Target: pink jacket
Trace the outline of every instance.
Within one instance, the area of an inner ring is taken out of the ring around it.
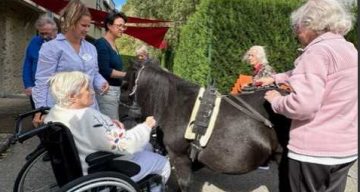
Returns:
[[[288,147],[291,151],[305,155],[331,157],[342,157],[357,154],[358,128],[358,67],[357,50],[352,43],[346,41],[342,36],[328,32],[319,36],[315,39],[305,48],[303,53],[295,60],[295,68],[291,71],[275,75],[276,83],[288,82],[294,91],[288,95],[275,98],[271,104],[274,111],[287,117],[293,119],[290,134],[290,139]]]

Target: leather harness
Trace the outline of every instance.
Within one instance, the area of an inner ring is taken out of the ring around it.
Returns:
[[[205,90],[204,94],[197,99],[201,100],[200,106],[196,114],[195,120],[189,123],[189,125],[193,124],[192,130],[196,137],[191,141],[190,154],[190,158],[193,162],[196,161],[199,153],[205,146],[201,145],[200,142],[201,137],[205,134],[208,128],[215,105],[215,101],[217,93],[215,87],[210,87]],[[236,96],[230,95],[224,95],[220,97],[240,111],[244,113],[250,117],[256,120],[264,123],[267,127],[272,128],[273,124],[266,118],[258,112],[251,106],[245,101],[241,98]],[[249,93],[245,91],[243,94]],[[237,104],[238,101],[241,105]],[[233,100],[229,98],[235,99]],[[188,132],[188,130],[185,131]],[[192,109],[195,110],[197,109]],[[216,118],[218,117],[213,117]]]

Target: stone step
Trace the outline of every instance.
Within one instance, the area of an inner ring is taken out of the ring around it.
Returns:
[[[11,139],[13,136],[13,134],[9,133],[0,133],[0,155],[7,150],[10,145]]]

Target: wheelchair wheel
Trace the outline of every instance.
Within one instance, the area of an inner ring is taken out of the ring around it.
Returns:
[[[44,161],[43,158],[47,152],[44,148],[42,148],[36,151],[31,159],[27,161],[18,174],[15,182],[13,191],[16,192],[31,192],[29,191],[46,192],[57,191],[58,189],[56,179],[53,173],[50,161]]]
[[[62,192],[80,192],[85,191],[98,192],[138,192],[140,191],[137,186],[129,177],[119,173],[115,172],[98,172],[96,173],[90,174],[79,178],[63,186],[60,190]]]

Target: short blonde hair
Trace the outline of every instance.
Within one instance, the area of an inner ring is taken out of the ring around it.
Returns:
[[[307,2],[296,10],[292,12],[291,17],[291,23],[292,27],[297,26],[302,26],[315,32],[321,34],[327,32],[332,32],[336,34],[346,35],[351,29],[353,24],[353,17],[350,13],[350,11],[346,10],[345,6],[336,0],[308,0]]]
[[[248,50],[244,55],[242,60],[245,62],[248,60],[249,56],[249,52],[252,50],[256,50],[256,54],[255,56],[260,63],[266,65],[264,64],[268,64],[268,60],[266,54],[264,46],[255,45],[253,46],[249,49]]]
[[[70,98],[74,95],[78,95],[83,87],[85,87],[89,86],[89,79],[90,79],[88,75],[78,71],[73,71],[71,72],[61,72],[56,74],[49,79],[49,81],[51,92],[52,95],[55,100],[56,104],[57,104],[62,107],[68,107],[72,104]]]
[[[84,16],[88,16],[91,17],[91,15],[87,7],[79,0],[71,0],[63,10],[61,11],[60,16],[61,28],[63,33],[66,33],[70,28],[75,26],[80,19]]]

